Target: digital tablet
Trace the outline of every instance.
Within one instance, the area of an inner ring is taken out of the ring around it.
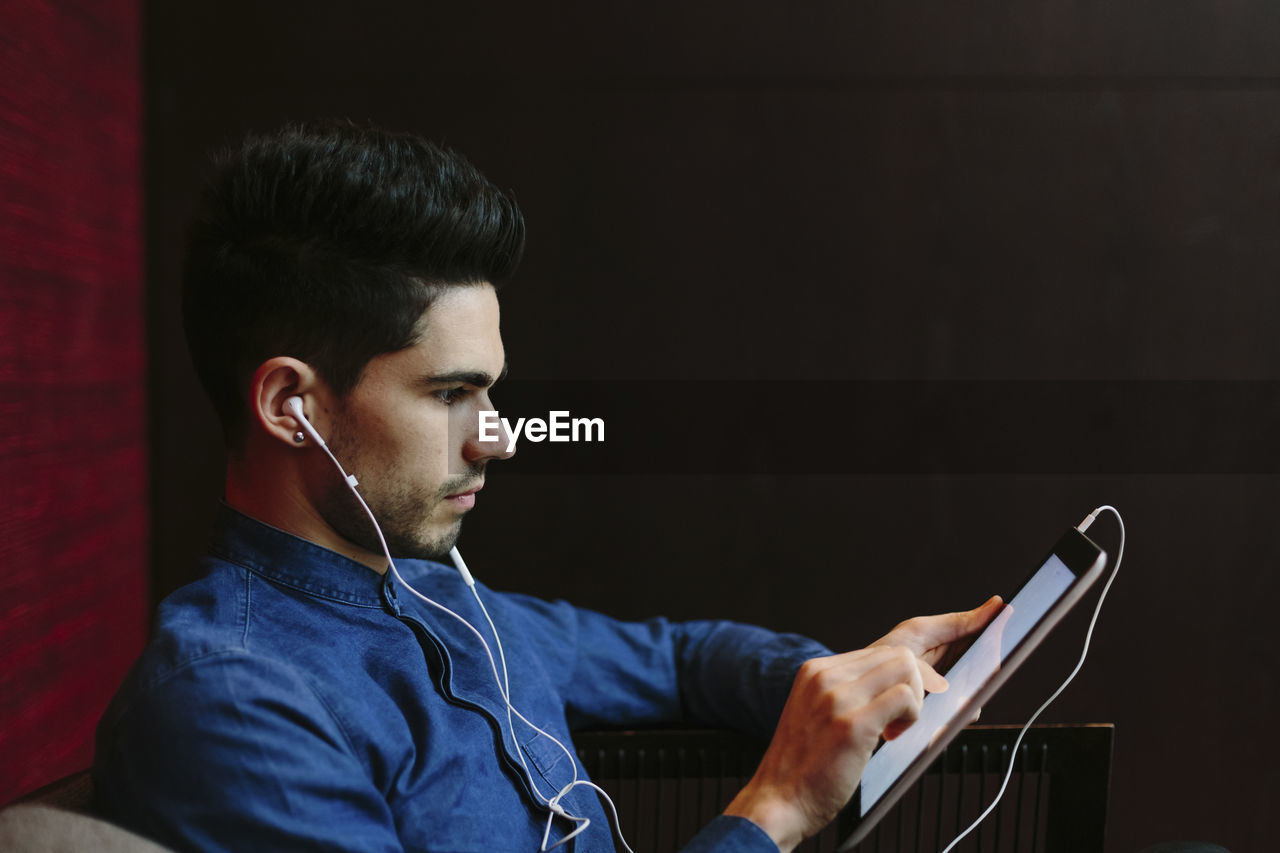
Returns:
[[[895,740],[883,742],[869,760],[857,791],[842,817],[842,826],[855,825],[838,849],[843,852],[863,840],[981,708],[1101,576],[1107,560],[1105,552],[1074,527],[1066,532],[1039,566],[944,675],[950,684],[945,692],[925,695],[919,719]]]

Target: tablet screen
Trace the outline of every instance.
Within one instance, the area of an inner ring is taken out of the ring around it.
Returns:
[[[919,719],[895,740],[886,742],[871,757],[862,776],[858,814],[864,817],[954,718],[975,713],[969,706],[974,695],[1000,670],[1001,665],[1076,581],[1076,574],[1055,554],[1051,554],[1042,566],[1006,605],[946,674],[948,690],[925,696]]]

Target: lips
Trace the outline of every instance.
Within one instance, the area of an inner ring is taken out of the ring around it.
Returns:
[[[482,484],[474,487],[468,491],[457,493],[453,495],[447,496],[445,500],[454,507],[462,511],[467,511],[474,507],[476,498],[475,497],[476,493],[482,488]]]
[[[483,488],[484,484],[483,481],[468,490],[447,495],[446,498],[456,498],[472,496]]]

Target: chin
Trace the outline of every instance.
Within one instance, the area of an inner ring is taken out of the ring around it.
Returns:
[[[393,557],[402,558],[447,561],[449,552],[454,546],[460,534],[461,523],[459,522],[444,531],[419,534],[413,538],[399,537],[390,543]]]

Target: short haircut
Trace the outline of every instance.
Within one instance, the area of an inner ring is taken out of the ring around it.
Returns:
[[[513,274],[523,252],[525,229],[522,215],[512,196],[494,187],[464,157],[414,136],[336,121],[286,126],[273,134],[248,136],[240,148],[218,156],[189,239],[183,274],[183,323],[195,368],[219,416],[229,448],[240,449],[246,434],[248,381],[258,366],[270,357],[288,355],[308,363],[340,398],[353,389],[372,357],[412,346],[420,336],[419,320],[444,287],[503,282]]]

